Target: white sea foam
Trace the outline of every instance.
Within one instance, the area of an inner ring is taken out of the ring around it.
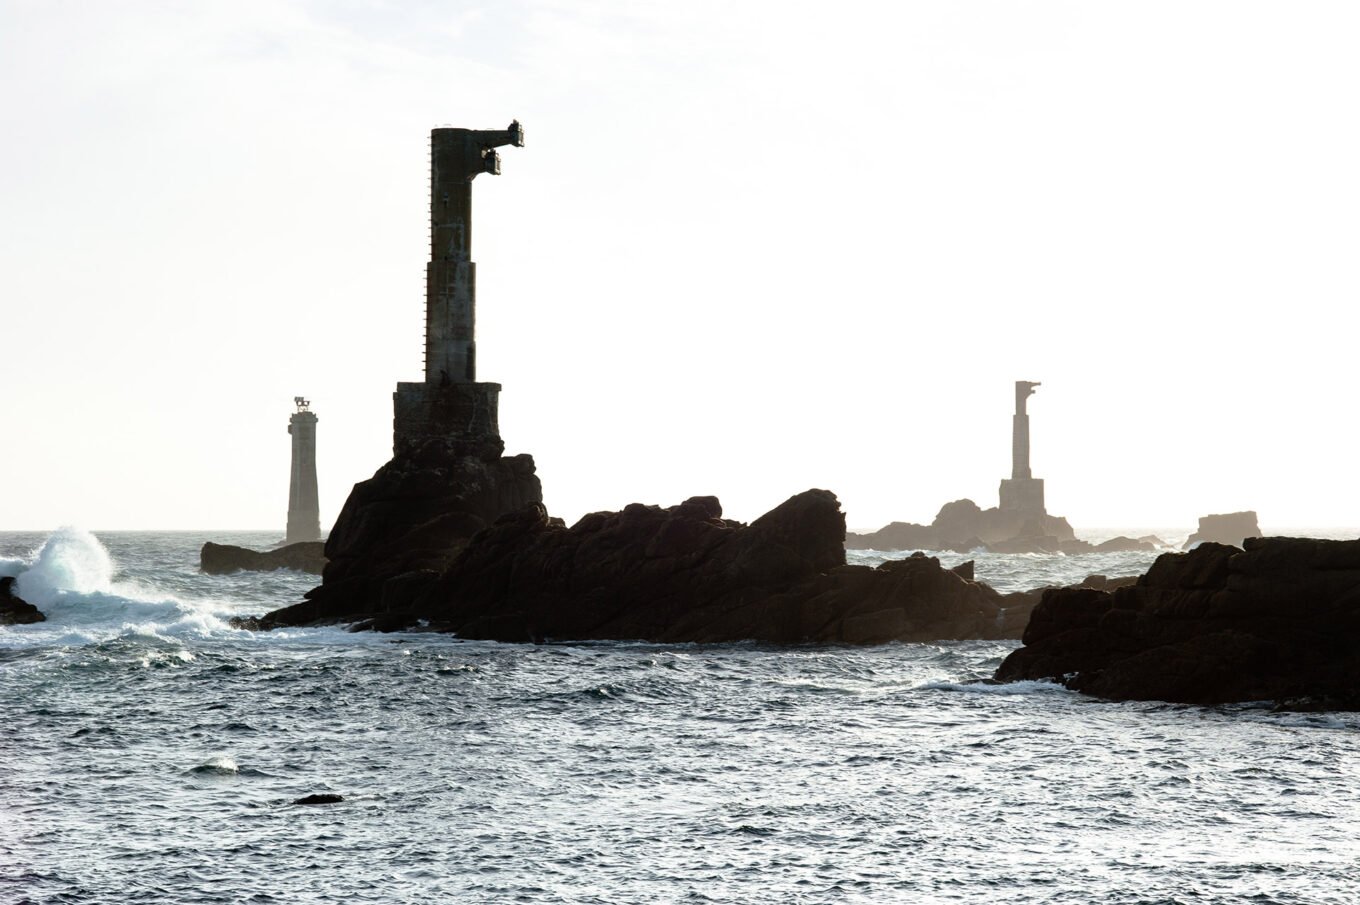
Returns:
[[[945,682],[930,682],[919,687],[924,690],[934,690],[989,695],[1074,694],[1070,690],[1059,684],[1046,680],[1023,680],[1001,684],[986,682],[967,683]]]
[[[38,552],[34,561],[18,574],[17,589],[19,596],[46,612],[70,594],[84,595],[110,590],[114,568],[112,560],[103,546],[90,532],[68,526],[59,529],[50,535]]]
[[[239,765],[232,757],[225,755],[218,755],[210,758],[205,762],[193,768],[189,772],[199,775],[214,776],[234,776],[240,773]]]
[[[117,567],[107,550],[92,533],[69,525],[53,532],[29,560],[0,560],[0,575],[10,573],[17,577],[15,591],[23,599],[39,608],[48,621],[28,626],[15,626],[4,635],[5,646],[32,644],[76,644],[122,635],[202,635],[231,630],[224,620],[227,613],[202,602],[185,601],[133,582],[116,582]]]

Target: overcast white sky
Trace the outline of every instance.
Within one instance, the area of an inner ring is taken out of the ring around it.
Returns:
[[[273,528],[286,520],[291,397],[308,395],[318,416],[322,527],[330,525],[349,490],[389,458],[394,384],[421,378],[429,128],[526,126],[527,147],[502,149],[503,175],[475,182],[479,377],[504,384],[500,420],[508,452],[535,455],[549,510],[571,521],[588,511],[717,493],[730,516],[748,520],[809,486],[837,492],[853,529],[931,519],[942,503],[965,496],[990,507],[1008,470],[1014,380],[1044,382],[1030,402],[1034,475],[1046,479],[1049,508],[1078,526],[1186,526],[1205,513],[1256,508],[1265,527],[1360,525],[1355,309],[1360,290],[1360,6],[1350,2],[819,2],[496,0],[492,2],[81,2],[0,0],[0,387],[3,391],[0,528]]]

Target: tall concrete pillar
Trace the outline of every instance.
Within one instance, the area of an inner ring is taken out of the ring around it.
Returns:
[[[394,398],[394,455],[402,455],[435,440],[463,452],[497,458],[503,450],[498,431],[498,383],[476,383],[475,308],[475,265],[471,259],[471,183],[479,173],[500,174],[500,158],[495,148],[507,145],[523,147],[524,131],[516,120],[505,130],[433,129],[431,134],[430,209],[431,256],[427,266],[425,383],[399,383]]]
[[[316,465],[316,425],[319,418],[309,410],[309,401],[301,397],[294,397],[297,410],[291,417],[288,430],[292,438],[292,461],[287,526],[285,544],[321,540]]]
[[[1046,515],[1043,480],[1032,478],[1030,463],[1030,438],[1027,399],[1041,383],[1018,380],[1015,385],[1015,412],[1013,418],[1012,457],[1012,477],[1001,481],[999,509],[1033,515]]]
[[[500,160],[495,148],[503,145],[524,146],[524,131],[516,120],[505,130],[494,131],[445,128],[431,130],[430,218],[431,255],[427,270],[427,324],[425,374],[427,383],[471,383],[476,381],[475,342],[475,265],[471,259],[471,184],[479,173],[500,174]]]
[[[1038,382],[1017,381],[1015,387],[1016,409],[1013,418],[1013,441],[1012,445],[1013,463],[1012,479],[1031,479],[1030,457],[1029,422],[1027,411],[1027,398],[1035,392]]]

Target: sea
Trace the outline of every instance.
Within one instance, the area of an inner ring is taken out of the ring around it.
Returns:
[[[266,549],[281,540],[276,533],[95,532],[66,528],[52,532],[0,534],[0,575],[18,575],[19,593],[48,613],[47,623],[0,628],[0,903],[1106,903],[1110,905],[1360,903],[1360,714],[1272,712],[1267,702],[1215,708],[1096,701],[1045,682],[988,683],[1015,642],[962,642],[865,647],[600,643],[496,644],[441,635],[349,633],[342,627],[250,633],[227,621],[295,602],[317,579],[297,572],[201,575],[197,552],[206,539]],[[1007,591],[1143,571],[1156,554],[1046,556],[940,555],[947,566],[972,557],[979,578]],[[854,552],[851,561],[874,563],[903,553]],[[296,804],[305,795],[340,795],[337,804]]]

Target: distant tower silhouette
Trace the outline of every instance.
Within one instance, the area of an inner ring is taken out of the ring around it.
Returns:
[[[292,459],[288,517],[285,544],[320,540],[319,512],[316,465],[316,425],[319,418],[309,410],[309,401],[302,397],[294,397],[297,410],[291,417],[288,430],[292,438]]]
[[[1033,479],[1030,466],[1030,446],[1029,423],[1026,402],[1040,382],[1016,381],[1015,386],[1016,409],[1013,418],[1013,434],[1012,449],[1013,465],[1011,479],[1002,479],[1000,487],[1000,510],[1013,511],[1029,515],[1046,515],[1043,479]]]

